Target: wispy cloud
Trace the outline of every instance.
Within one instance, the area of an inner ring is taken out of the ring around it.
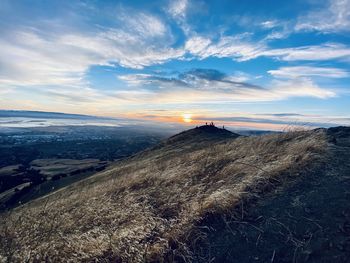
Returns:
[[[276,20],[267,20],[260,23],[260,25],[264,28],[269,29],[274,28],[279,26],[279,22]]]
[[[170,1],[168,11],[174,18],[181,19],[185,19],[188,6],[189,3],[188,0],[178,0],[176,1]]]
[[[227,91],[231,91],[235,89],[239,89],[243,88],[250,89],[263,89],[260,87],[249,83],[236,81],[236,75],[229,76],[217,70],[211,69],[193,69],[179,74],[177,76],[169,77],[147,74],[131,74],[127,75],[119,76],[119,79],[126,81],[129,85],[136,86],[138,85],[144,87],[150,86],[151,89],[158,88],[162,89],[165,88],[170,88],[174,89],[179,88],[185,88],[198,90]]]
[[[186,41],[185,46],[185,50],[192,55],[201,59],[204,59],[210,57],[216,57],[220,58],[227,57],[234,59],[238,61],[244,61],[259,57],[266,48],[265,43],[255,43],[249,39],[249,34],[242,34],[234,36],[225,36],[221,37],[218,41],[214,42],[210,39],[199,36],[192,37]]]
[[[315,83],[311,79],[305,78],[296,78],[298,79],[282,80],[274,80],[271,82],[271,86],[274,87],[272,90],[275,96],[279,97],[279,99],[283,98],[294,97],[313,97],[323,99],[334,97],[336,96],[336,92],[330,89],[321,88]]]
[[[279,80],[274,80],[270,83],[268,88],[263,87],[249,83],[235,81],[235,76],[227,75],[219,71],[210,69],[194,69],[175,76],[169,77],[160,76],[148,74],[130,74],[119,77],[122,80],[132,86],[156,91],[154,98],[150,97],[146,98],[155,103],[172,103],[181,102],[204,103],[232,101],[239,102],[272,101],[284,99],[292,97],[305,97],[328,98],[336,95],[335,91],[324,89],[319,87],[309,79],[303,78],[293,79],[281,81]]]
[[[350,47],[346,45],[337,43],[327,43],[325,44],[287,48],[275,49],[271,49],[265,50],[257,54],[256,57],[260,56],[264,56],[277,58],[286,61],[319,61],[339,59],[346,60],[350,60]]]
[[[337,68],[325,67],[303,66],[296,66],[292,67],[282,67],[276,70],[270,70],[267,72],[275,77],[284,78],[310,77],[314,77],[313,76],[319,77],[334,78],[345,78],[350,76],[349,72],[343,69]]]
[[[178,25],[186,35],[188,35],[192,34],[192,30],[190,25],[188,23],[186,18],[190,3],[189,0],[171,0],[166,11],[176,22]]]
[[[185,51],[191,55],[203,59],[210,57],[225,58],[230,58],[240,62],[247,61],[261,57],[269,57],[286,61],[318,61],[337,60],[350,61],[350,47],[346,45],[337,43],[326,43],[322,44],[287,48],[270,48],[265,40],[269,40],[267,38],[257,42],[249,39],[249,34],[243,34],[232,37],[228,36],[224,36],[220,38],[215,42],[208,38],[197,36],[189,38],[185,44]]]
[[[239,62],[247,61],[264,56],[286,61],[318,61],[339,59],[350,61],[350,49],[347,45],[334,43],[287,48],[271,49],[265,39],[258,41],[252,40],[250,32],[231,36],[224,35],[214,38],[193,33],[186,38],[182,46],[174,47],[174,37],[170,28],[160,17],[144,12],[128,12],[129,10],[121,9],[116,20],[118,25],[114,27],[95,27],[88,31],[77,28],[55,26],[52,31],[48,31],[44,20],[40,27],[19,27],[10,31],[3,30],[3,36],[0,42],[1,49],[0,58],[0,84],[21,86],[36,85],[63,85],[67,86],[90,85],[85,80],[85,74],[92,65],[119,65],[125,67],[138,69],[176,59],[205,59],[210,57],[223,58],[230,58]],[[187,0],[172,1],[168,11],[175,18],[184,23],[189,3]],[[266,20],[262,25],[268,28],[274,28],[278,26],[276,20]],[[269,33],[270,38],[278,38],[279,31]]]
[[[87,85],[83,83],[84,75],[91,65],[108,65],[115,63],[125,67],[139,68],[163,62],[173,58],[177,58],[183,56],[183,51],[171,48],[171,34],[159,18],[145,13],[137,13],[127,17],[126,14],[120,15],[123,27],[113,28],[98,28],[90,32],[79,32],[74,28],[50,32],[44,31],[39,28],[24,28],[5,33],[0,41],[2,51],[0,55],[0,65],[3,65],[0,74],[0,84],[13,85]]]
[[[312,10],[305,15],[300,17],[295,27],[296,30],[314,30],[323,32],[327,33],[332,32],[346,31],[350,31],[350,0],[328,0],[328,3],[316,10]]]

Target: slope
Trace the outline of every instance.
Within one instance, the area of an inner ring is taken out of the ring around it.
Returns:
[[[199,233],[203,238],[196,243],[190,242],[193,253],[192,261],[199,262],[348,262],[350,255],[350,164],[350,128],[337,127],[326,130],[328,142],[327,153],[324,157],[324,163],[316,169],[307,169],[301,172],[293,183],[280,188],[254,203],[250,203],[243,200],[239,209],[225,214],[216,214],[208,216],[199,223],[197,228],[203,230]]]
[[[306,174],[315,174],[326,169],[326,164],[336,157],[331,149],[338,138],[336,134],[330,143],[328,131],[322,129],[311,131],[300,131],[256,137],[245,137],[220,131],[214,132],[215,136],[210,135],[201,127],[178,135],[169,139],[157,147],[120,162],[110,169],[23,206],[8,214],[1,215],[1,254],[4,260],[14,262],[44,260],[51,262],[82,261],[100,260],[118,262],[171,262],[212,260],[215,254],[217,259],[225,253],[216,247],[210,255],[200,252],[197,248],[205,248],[205,244],[220,244],[220,233],[216,235],[204,230],[214,226],[223,216],[232,218],[249,213],[251,207],[263,207],[263,202],[274,196],[283,196],[286,191],[306,178]],[[249,261],[247,251],[242,251],[239,255]],[[223,237],[231,230],[225,229]],[[223,259],[230,261],[230,256]]]

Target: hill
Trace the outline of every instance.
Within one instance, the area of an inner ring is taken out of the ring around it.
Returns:
[[[58,118],[69,119],[113,119],[111,118],[107,118],[94,116],[78,114],[74,114],[55,112],[34,111],[16,110],[0,110],[0,117],[14,117],[35,118],[55,118],[60,119]]]
[[[167,140],[168,143],[172,143],[182,141],[187,142],[185,143],[192,142],[196,142],[214,140],[222,140],[226,139],[235,138],[239,136],[238,134],[229,131],[223,128],[223,129],[217,127],[213,125],[205,125],[198,127],[182,132],[171,137]]]
[[[218,143],[224,141],[228,139],[233,139],[241,136],[228,130],[219,128],[215,126],[209,125],[204,125],[199,127],[198,127],[184,131],[178,134],[172,136],[158,145],[152,150],[157,149],[163,149],[165,152],[170,149],[178,149],[176,150],[182,149],[182,150],[186,149],[190,149],[192,150],[208,146],[208,144],[214,143]]]
[[[16,262],[34,262],[38,261],[57,262],[77,261],[130,262],[328,262],[345,262],[349,257],[350,210],[348,205],[349,195],[350,128],[342,127],[309,131],[299,131],[255,137],[239,136],[222,129],[204,126],[173,136],[156,147],[119,162],[109,169],[20,207],[9,213],[1,215],[0,230],[0,251],[3,261]]]

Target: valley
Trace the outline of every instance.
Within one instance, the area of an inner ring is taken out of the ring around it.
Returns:
[[[95,126],[47,126],[49,127],[5,128],[0,128],[0,210],[6,210],[21,204],[82,179],[104,169],[117,160],[125,158],[156,144],[169,133],[164,132],[154,133],[134,128]]]

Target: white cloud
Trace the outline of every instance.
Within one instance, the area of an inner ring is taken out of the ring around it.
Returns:
[[[263,28],[270,29],[274,28],[278,26],[279,26],[279,21],[275,20],[269,20],[265,21],[260,24]]]
[[[335,43],[326,43],[318,45],[274,49],[268,48],[266,41],[253,41],[249,39],[250,35],[248,34],[242,34],[234,36],[222,36],[215,42],[208,38],[201,36],[193,36],[186,41],[184,49],[189,54],[202,59],[210,57],[216,57],[220,58],[225,57],[231,58],[237,61],[246,61],[257,58],[262,56],[275,58],[286,61],[314,61],[339,60],[350,61],[350,47],[343,44]],[[284,32],[274,32],[278,35],[267,35],[271,38],[284,38]]]
[[[125,75],[121,75],[117,76],[117,78],[127,83],[128,85],[133,86],[137,86],[146,84],[150,84],[152,81],[151,79],[152,75],[148,74],[129,74]]]
[[[236,87],[228,91],[228,86],[224,87],[219,85],[213,86],[217,83],[211,82],[207,83],[213,88],[209,89],[190,89],[180,88],[172,90],[168,89],[163,92],[157,94],[154,98],[150,100],[153,103],[212,103],[235,102],[239,103],[242,102],[262,102],[283,100],[294,97],[311,97],[324,99],[336,96],[336,93],[332,91],[320,88],[310,81],[304,81],[294,82],[272,83],[276,86],[270,89],[248,89],[244,87]]]
[[[15,85],[88,85],[83,81],[85,72],[93,65],[106,65],[112,63],[116,63],[122,66],[133,68],[139,68],[164,62],[169,59],[182,57],[184,50],[171,48],[172,38],[171,34],[161,20],[154,16],[140,13],[128,17],[121,15],[123,27],[117,28],[104,28],[87,32],[78,32],[73,28],[49,32],[34,28],[19,28],[3,35],[0,44],[2,51],[0,55],[0,84]]]
[[[178,0],[176,1],[170,1],[170,5],[169,6],[168,11],[172,16],[173,17],[179,19],[183,19],[186,17],[186,13],[188,6],[188,0]]]
[[[296,30],[314,30],[323,32],[327,33],[331,32],[344,31],[350,31],[350,0],[329,0],[326,6],[317,10],[309,12],[308,14],[299,18],[298,22],[295,27]]]
[[[173,58],[178,58],[183,55],[183,51],[180,49],[176,49],[169,47],[169,43],[167,43],[167,36],[162,37],[155,40],[153,37],[147,37],[143,34],[139,35],[130,33],[117,29],[110,29],[94,36],[74,35],[68,35],[64,36],[59,40],[63,43],[68,45],[75,46],[80,49],[86,49],[92,53],[102,57],[103,63],[107,64],[111,62],[116,63],[122,66],[132,68],[136,68],[140,69],[146,66],[162,63]],[[90,43],[86,45],[83,43]]]
[[[196,55],[200,57],[205,56],[205,53],[210,44],[212,43],[210,39],[199,36],[195,36],[188,39],[185,44],[185,50],[190,53]]]
[[[283,31],[274,31],[270,33],[265,37],[266,40],[270,40],[283,39],[288,37],[290,33],[291,32]]]
[[[314,83],[310,79],[306,78],[297,78],[299,79],[283,80],[274,80],[271,84],[273,93],[278,97],[282,98],[295,97],[314,97],[322,99],[330,98],[336,96],[336,93],[334,91],[322,88],[321,88]]]
[[[185,46],[186,51],[193,55],[202,59],[209,57],[229,57],[238,61],[244,61],[249,60],[258,56],[264,51],[265,45],[261,43],[253,43],[250,41],[245,39],[247,36],[247,34],[241,34],[243,35],[231,36],[224,36],[219,39],[215,44],[210,39],[202,37],[196,36],[191,38],[186,41]]]
[[[292,67],[282,67],[276,70],[270,70],[267,72],[275,77],[286,78],[307,77],[315,76],[319,77],[334,78],[345,78],[350,76],[349,72],[345,70],[339,68],[323,67],[301,66],[296,66]]]
[[[166,11],[176,22],[178,25],[186,35],[191,35],[192,31],[190,26],[187,22],[186,18],[190,3],[189,4],[189,0],[169,0],[169,5]]]
[[[33,32],[14,32],[6,39],[0,40],[0,44],[2,51],[0,54],[0,64],[4,65],[1,70],[0,75],[0,83],[11,85],[32,85],[51,84],[76,85],[81,78],[86,66],[92,62],[91,58],[87,55],[85,50],[78,50],[72,47],[60,45],[40,37]]]
[[[125,11],[117,15],[120,25],[113,28],[93,28],[89,31],[66,27],[60,28],[57,24],[50,33],[44,23],[40,26],[46,29],[19,27],[8,32],[4,31],[0,44],[2,51],[0,55],[0,85],[59,85],[74,86],[89,85],[84,80],[84,76],[92,65],[105,65],[118,64],[124,67],[140,69],[155,64],[160,64],[172,59],[185,59],[216,57],[220,58],[227,57],[237,61],[246,61],[262,56],[271,57],[287,61],[306,60],[312,61],[337,59],[350,60],[350,47],[341,44],[331,43],[320,45],[289,48],[273,49],[268,48],[266,41],[253,41],[250,34],[246,33],[234,36],[222,36],[215,40],[211,38],[194,34],[185,41],[183,47],[173,48],[174,39],[169,27],[157,16],[144,13],[133,13]],[[189,2],[185,1],[171,2],[169,9],[173,16],[184,19]],[[265,26],[272,27],[277,21],[264,21]],[[275,39],[280,36],[270,36]]]
[[[2,95],[2,96],[12,92],[14,91],[14,88],[10,88],[5,86],[0,85],[0,95]]]
[[[141,37],[147,38],[150,37],[164,36],[167,32],[167,30],[166,26],[160,19],[155,16],[143,13],[138,13],[135,15],[128,13],[129,14],[123,13],[119,18],[126,26],[127,32],[131,34],[132,33]]]
[[[246,73],[240,71],[236,71],[235,74],[231,75],[227,77],[228,80],[234,82],[246,82],[254,78],[256,79],[256,76],[252,76]]]
[[[303,60],[308,61],[318,61],[338,59],[342,59],[346,60],[350,59],[350,48],[342,44],[334,43],[328,43],[324,44],[311,46],[306,46],[290,48],[286,48],[265,50],[259,53],[258,53],[256,57],[261,56],[275,57],[287,61],[299,61]]]

